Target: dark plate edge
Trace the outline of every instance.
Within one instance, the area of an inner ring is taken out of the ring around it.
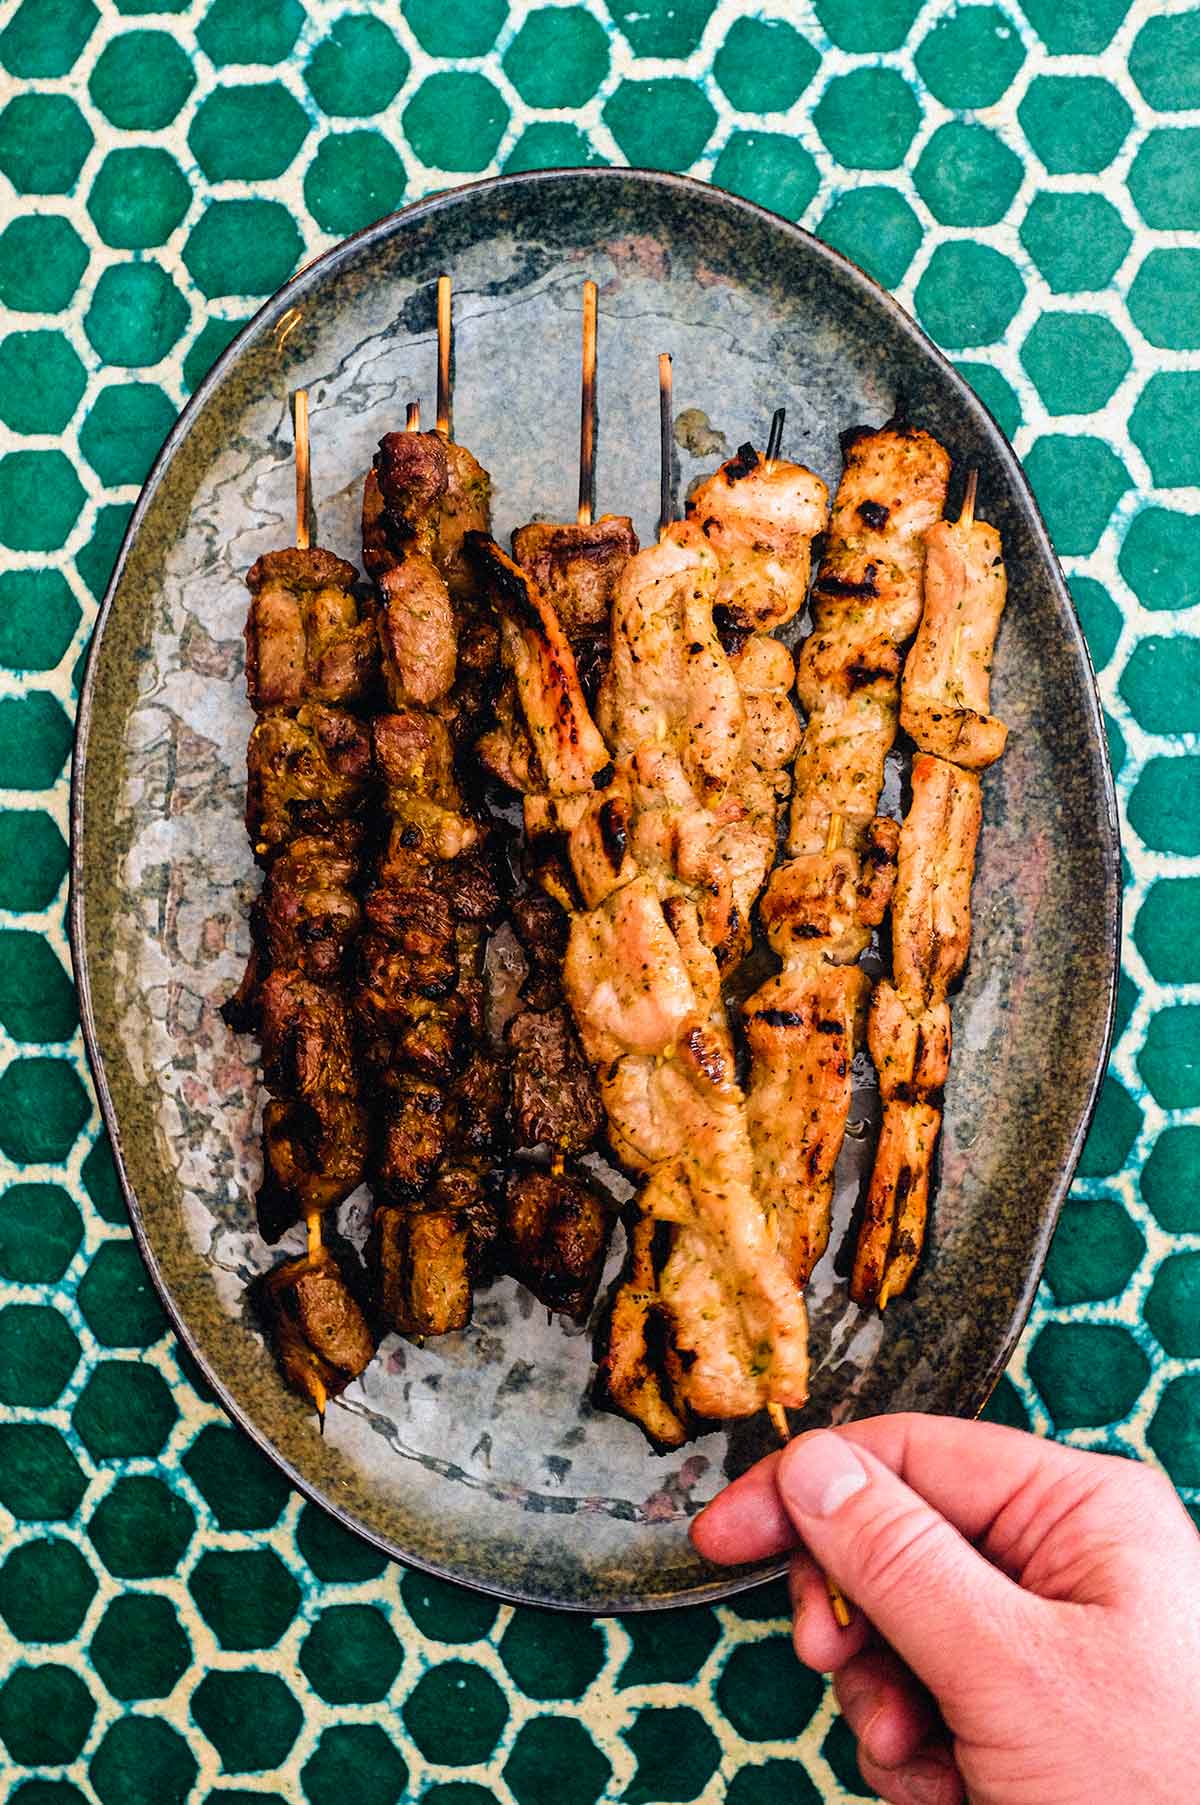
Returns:
[[[948,358],[892,296],[856,264],[791,220],[698,178],[645,169],[594,167],[526,171],[486,178],[425,197],[377,221],[308,262],[262,304],[217,359],[185,405],[156,456],[133,508],[91,634],[75,720],[69,804],[70,847],[68,929],[86,1054],[135,1241],[172,1328],[228,1416],[301,1493],[392,1560],[511,1603],[606,1616],[716,1602],[780,1577],[788,1569],[786,1560],[689,1588],[675,1597],[553,1600],[517,1589],[474,1581],[404,1551],[343,1509],[297,1470],[252,1420],[214,1372],[186,1324],[158,1266],[129,1177],[96,1031],[85,945],[82,856],[83,792],[99,649],[130,550],[176,448],[259,322],[276,310],[281,312],[322,274],[346,261],[359,246],[391,237],[400,224],[447,209],[463,194],[534,182],[545,187],[565,180],[626,181],[718,197],[721,205],[791,234],[822,259],[837,266],[887,314],[904,335],[917,341],[979,420],[1025,502],[1085,672],[1094,742],[1099,749],[1105,808],[1101,830],[1105,867],[1105,939],[1109,949],[1105,1030],[1098,1043],[1089,1095],[1064,1166],[1047,1201],[1035,1247],[1036,1258],[1012,1314],[1009,1331],[983,1381],[970,1413],[978,1417],[1007,1365],[1028,1319],[1052,1236],[1099,1102],[1112,1043],[1120,962],[1123,902],[1116,794],[1094,665],[1039,505],[1018,458],[998,422]]]

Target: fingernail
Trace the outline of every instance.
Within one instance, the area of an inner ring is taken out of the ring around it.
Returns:
[[[783,1454],[778,1471],[777,1482],[786,1504],[798,1514],[816,1517],[828,1517],[834,1514],[849,1497],[866,1485],[868,1475],[850,1443],[833,1433],[820,1432],[802,1437],[791,1443]]]

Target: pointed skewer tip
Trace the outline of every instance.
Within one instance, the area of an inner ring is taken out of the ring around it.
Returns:
[[[791,1431],[785,1409],[780,1403],[769,1403],[766,1407],[766,1412],[773,1428],[780,1439],[785,1445],[791,1439]]]
[[[419,432],[421,427],[421,409],[419,399],[407,403],[405,431],[410,432]]]

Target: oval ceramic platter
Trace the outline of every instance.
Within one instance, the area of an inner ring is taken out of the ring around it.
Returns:
[[[690,1550],[687,1520],[731,1476],[774,1444],[764,1418],[658,1456],[633,1426],[590,1405],[591,1337],[551,1320],[509,1279],[479,1293],[471,1327],[418,1348],[394,1337],[328,1415],[326,1431],[285,1387],[244,1299],[248,1279],[279,1257],[255,1233],[260,1095],[254,1045],[231,1035],[217,1012],[240,976],[257,880],[241,821],[249,714],[242,681],[243,576],[257,555],[292,538],[293,480],[289,390],[309,388],[318,540],[357,561],[360,485],[381,434],[401,424],[408,399],[434,400],[434,278],[450,271],[456,288],[455,432],[493,473],[497,537],[535,514],[574,517],[581,281],[600,283],[598,506],[632,514],[645,540],[657,515],[656,353],[673,352],[680,441],[678,492],[787,406],[784,450],[836,484],[839,432],[904,411],[953,451],[957,494],[968,465],[980,467],[980,511],[1003,531],[1011,591],[995,667],[994,707],[1013,729],[1006,757],[987,774],[973,955],[956,1007],[945,1137],[927,1256],[910,1294],[877,1317],[848,1302],[846,1244],[874,1116],[871,1073],[861,1072],[829,1253],[813,1280],[814,1393],[797,1426],[895,1409],[976,1412],[1002,1369],[1027,1311],[1104,1067],[1113,991],[1120,879],[1112,788],[1090,663],[1044,528],[1011,449],[979,402],[908,318],[861,273],[791,224],[691,180],[613,170],[522,175],[443,194],[382,222],[313,263],[267,304],[215,367],[174,429],[139,502],[97,629],[80,714],[74,802],[74,945],[90,1052],[140,1246],[178,1329],[230,1412],[301,1487],[399,1558],[512,1599],[604,1612],[715,1598],[767,1575],[715,1573]],[[341,1232],[361,1244],[367,1204],[359,1193],[338,1214]],[[616,1274],[624,1238],[618,1230],[605,1284]]]

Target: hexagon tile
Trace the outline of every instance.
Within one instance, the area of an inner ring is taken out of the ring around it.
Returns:
[[[510,0],[2,0],[0,16],[0,1404],[0,1805],[249,1805],[250,1800],[369,1805],[701,1800],[748,1805],[864,1798],[850,1742],[821,1684],[791,1662],[778,1587],[711,1609],[594,1623],[513,1610],[389,1564],[294,1495],[225,1422],[174,1346],[132,1246],[83,1060],[64,929],[68,757],[81,656],[139,483],[181,403],[245,318],[302,260],[402,202],[489,170],[623,161],[690,170],[801,220],[891,288],[953,357],[1017,444],[1062,553],[1109,717],[1127,851],[1125,971],[1110,1074],[1028,1329],[992,1412],[1068,1440],[1160,1459],[1200,1514],[1200,441],[1200,7],[1183,0]]]

